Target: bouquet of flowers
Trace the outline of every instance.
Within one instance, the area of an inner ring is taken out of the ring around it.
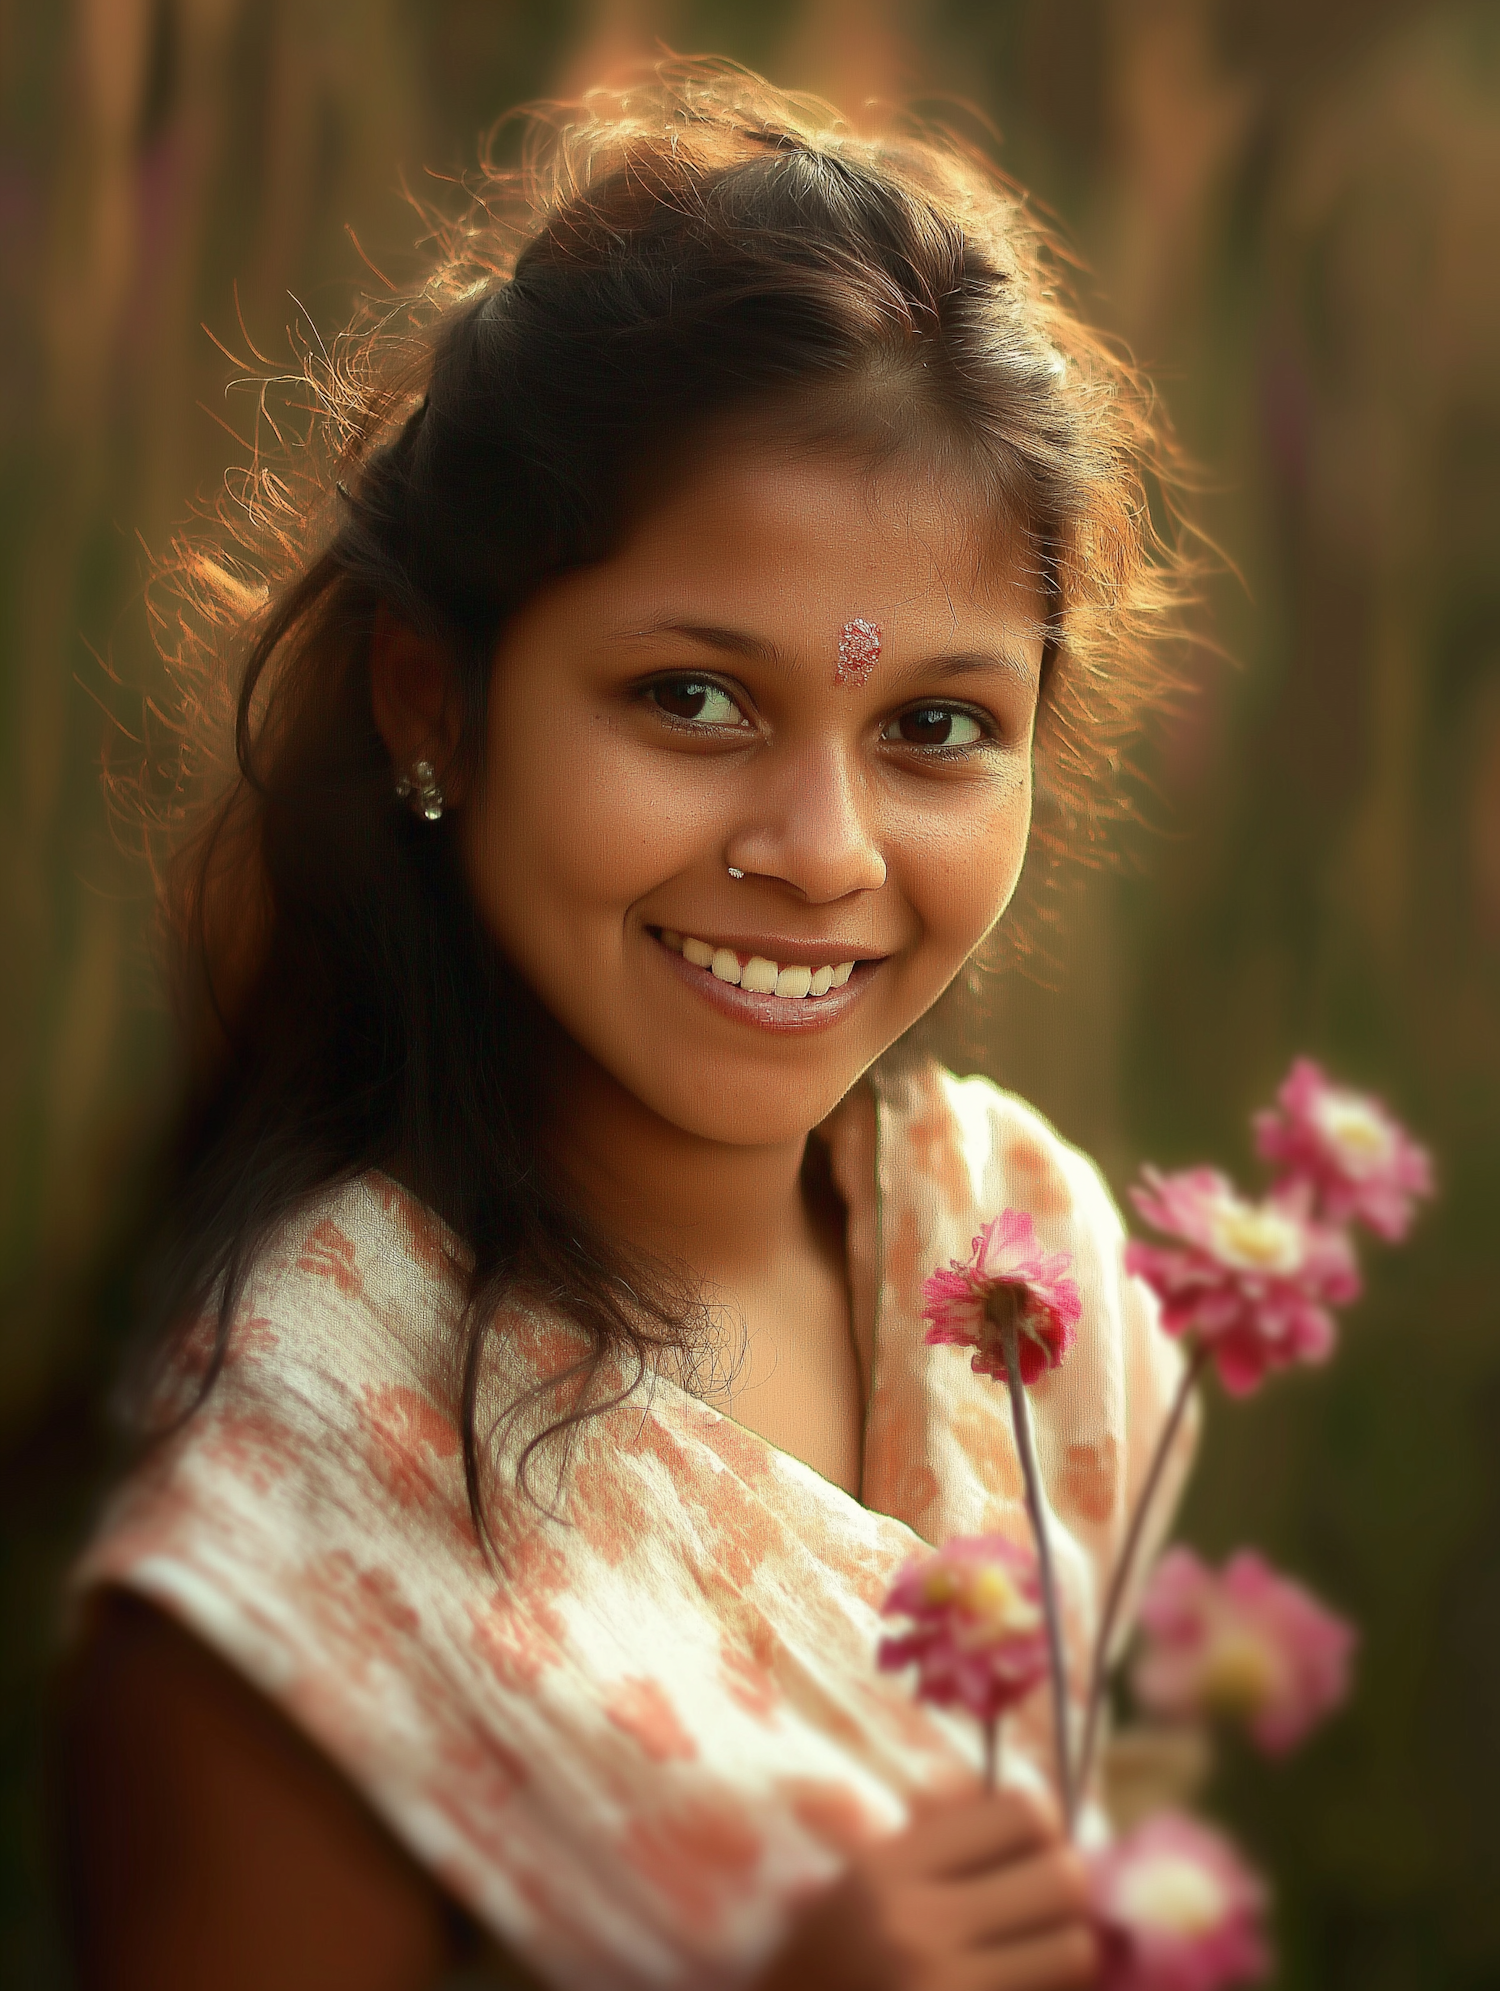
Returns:
[[[1044,1253],[1027,1212],[1005,1209],[975,1237],[969,1258],[934,1270],[924,1289],[928,1341],[972,1347],[972,1368],[1008,1389],[1032,1535],[1031,1552],[997,1536],[958,1538],[903,1570],[884,1607],[912,1628],[881,1643],[881,1667],[918,1666],[918,1697],[971,1711],[982,1725],[988,1783],[999,1777],[1002,1716],[1046,1678],[1051,1689],[1057,1781],[1070,1831],[1094,1768],[1122,1607],[1131,1590],[1152,1505],[1196,1384],[1210,1366],[1230,1396],[1245,1397],[1289,1365],[1327,1361],[1337,1341],[1334,1313],[1362,1290],[1351,1227],[1359,1223],[1389,1242],[1406,1236],[1417,1200],[1432,1193],[1431,1160],[1377,1100],[1332,1083],[1314,1062],[1297,1059],[1271,1107],[1253,1118],[1257,1149],[1274,1173],[1265,1194],[1252,1199],[1208,1166],[1169,1175],[1147,1166],[1131,1198],[1158,1241],[1131,1241],[1124,1261],[1159,1297],[1162,1328],[1184,1346],[1184,1368],[1106,1590],[1093,1645],[1081,1735],[1070,1733],[1063,1631],[1026,1396],[1027,1387],[1069,1355],[1082,1307],[1066,1253]],[[1182,1724],[1231,1717],[1271,1756],[1293,1749],[1345,1696],[1355,1635],[1350,1626],[1249,1548],[1216,1571],[1180,1545],[1164,1553],[1144,1588],[1130,1685],[1137,1705],[1157,1719]],[[1095,1906],[1108,1991],[1207,1991],[1260,1979],[1267,1971],[1263,1886],[1225,1837],[1182,1813],[1160,1810],[1093,1858]]]

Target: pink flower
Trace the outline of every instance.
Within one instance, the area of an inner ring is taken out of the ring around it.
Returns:
[[[1103,1952],[1100,1991],[1219,1991],[1219,1987],[1256,1982],[1269,1970],[1270,1960],[1261,1930],[1265,1890],[1225,1838],[1181,1814],[1161,1813],[1094,1857],[1091,1864],[1095,1913]]]
[[[1258,1204],[1242,1198],[1222,1174],[1204,1167],[1167,1176],[1148,1166],[1132,1197],[1147,1222],[1182,1243],[1170,1247],[1132,1241],[1125,1250],[1126,1268],[1142,1277],[1161,1298],[1163,1325],[1171,1335],[1194,1335],[1211,1350],[1224,1386],[1235,1395],[1255,1389],[1268,1371],[1299,1361],[1319,1362],[1331,1354],[1336,1332],[1328,1308],[1355,1299],[1360,1289],[1358,1270],[1347,1236],[1308,1218],[1306,1187],[1285,1187]]]
[[[923,1285],[923,1317],[930,1323],[926,1342],[974,1346],[972,1370],[1004,1380],[1006,1372],[999,1325],[990,1316],[987,1303],[1003,1288],[1015,1294],[1021,1379],[1029,1385],[1048,1369],[1058,1366],[1074,1342],[1082,1307],[1076,1283],[1064,1276],[1072,1260],[1067,1252],[1043,1255],[1029,1214],[1007,1208],[973,1239],[969,1260],[935,1270]]]
[[[910,1561],[900,1573],[882,1609],[885,1615],[904,1615],[915,1621],[912,1630],[881,1642],[877,1659],[881,1670],[898,1670],[914,1662],[918,1668],[917,1697],[941,1706],[961,1705],[983,1722],[992,1721],[1030,1692],[1047,1673],[1048,1655],[1035,1554],[999,1535],[952,1538],[939,1552]]]
[[[1203,1712],[1228,1714],[1246,1720],[1254,1740],[1268,1753],[1280,1753],[1294,1746],[1345,1697],[1356,1631],[1300,1585],[1276,1573],[1256,1551],[1241,1550],[1217,1574],[1187,1548],[1177,1546],[1162,1557],[1147,1587],[1139,1617],[1147,1640],[1131,1680],[1137,1699],[1151,1711],[1175,1717]]]
[[[1299,1057],[1278,1092],[1275,1107],[1254,1116],[1258,1153],[1282,1169],[1286,1180],[1309,1183],[1319,1200],[1323,1218],[1332,1224],[1358,1220],[1387,1240],[1400,1241],[1410,1226],[1415,1200],[1433,1194],[1432,1160],[1375,1098],[1333,1085],[1314,1061]]]

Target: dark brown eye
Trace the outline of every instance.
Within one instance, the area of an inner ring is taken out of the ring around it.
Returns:
[[[736,703],[723,688],[711,681],[682,677],[658,681],[650,687],[649,697],[662,711],[679,720],[715,727],[741,725],[746,723]]]
[[[973,744],[982,737],[980,722],[970,713],[946,706],[915,707],[901,714],[887,726],[883,737],[906,744],[930,747],[949,747]]]

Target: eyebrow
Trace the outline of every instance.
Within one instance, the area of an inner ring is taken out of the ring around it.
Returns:
[[[674,635],[725,655],[751,658],[785,668],[788,658],[773,641],[748,631],[726,626],[665,620],[626,632],[629,640],[644,640]],[[999,672],[1029,690],[1034,682],[1034,675],[1022,660],[1006,650],[968,649],[923,659],[899,675],[943,679],[978,672]]]
[[[922,675],[941,679],[975,672],[999,671],[1027,689],[1034,684],[1034,675],[1023,660],[1008,651],[983,649],[949,653],[925,660],[920,667]]]
[[[746,657],[782,666],[788,661],[775,643],[749,632],[730,627],[665,620],[626,632],[631,640],[653,639],[664,635],[678,636],[724,654]]]

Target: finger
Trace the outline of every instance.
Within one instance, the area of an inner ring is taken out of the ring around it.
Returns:
[[[1056,1847],[1010,1861],[966,1880],[945,1882],[929,1890],[934,1896],[941,1892],[943,1920],[957,1948],[991,1945],[1087,1916],[1090,1892],[1086,1866],[1072,1848]]]
[[[1091,1991],[1097,1982],[1099,1960],[1097,1943],[1089,1925],[1079,1922],[972,1955],[964,1959],[950,1982],[964,1991]]]
[[[1008,1791],[955,1801],[917,1817],[904,1833],[886,1843],[884,1851],[899,1868],[913,1879],[941,1879],[984,1870],[1056,1841],[1061,1830],[1055,1808],[1047,1798],[1028,1792]]]

